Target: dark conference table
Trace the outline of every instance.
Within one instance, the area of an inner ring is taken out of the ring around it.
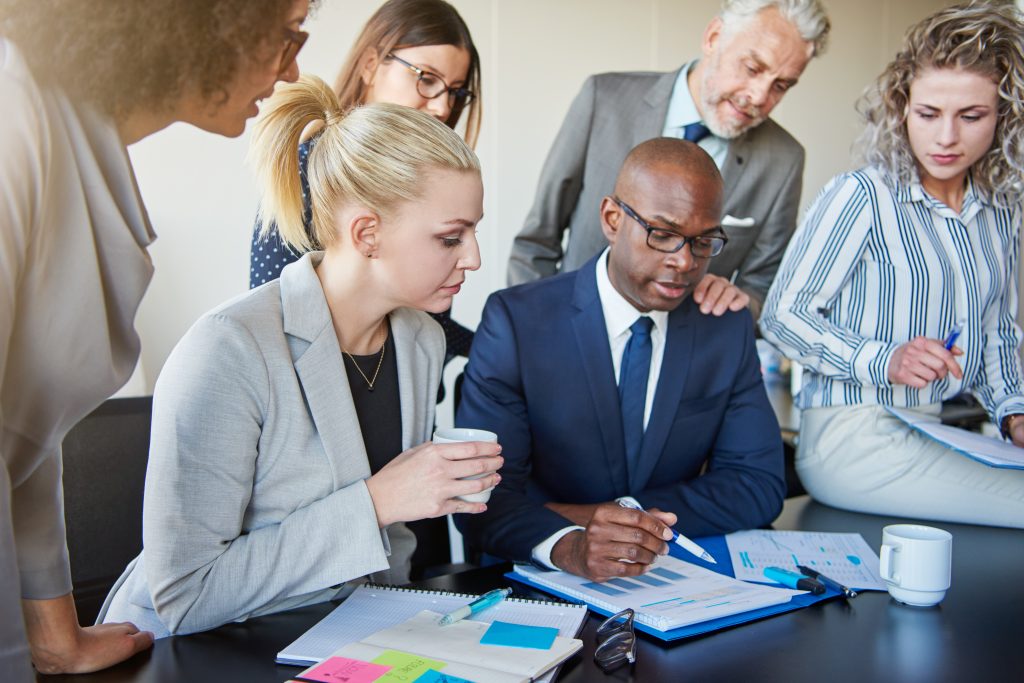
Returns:
[[[641,633],[635,666],[604,675],[593,662],[594,631],[600,619],[591,613],[581,634],[585,648],[564,666],[557,680],[564,683],[686,681],[857,681],[862,682],[1023,681],[1024,672],[1024,531],[934,522],[953,534],[952,586],[940,607],[923,609],[899,605],[884,592],[865,592],[849,602],[836,600],[693,639],[666,644]],[[106,671],[83,676],[39,676],[40,681],[104,682],[145,681],[280,683],[301,670],[274,664],[274,654],[332,610],[334,604],[328,603],[230,625],[205,633],[159,640],[152,651]],[[774,528],[861,533],[877,553],[883,525],[909,520],[843,512],[800,497],[788,500]],[[501,585],[512,585],[520,596],[544,598],[544,594],[501,577],[510,565],[500,565],[417,582],[421,588],[479,593]]]

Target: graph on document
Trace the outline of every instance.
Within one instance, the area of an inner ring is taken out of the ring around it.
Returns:
[[[630,606],[637,612],[637,620],[662,631],[784,602],[799,592],[745,583],[669,556],[662,556],[649,571],[639,576],[615,578],[599,583],[561,572],[547,572],[528,567],[517,565],[516,572],[525,575],[532,581],[572,598],[580,599],[613,613]]]
[[[859,533],[843,533],[752,530],[733,533],[725,536],[736,579],[769,583],[762,572],[765,567],[774,566],[795,570],[796,565],[808,566],[851,588],[886,590],[879,574],[879,559]]]

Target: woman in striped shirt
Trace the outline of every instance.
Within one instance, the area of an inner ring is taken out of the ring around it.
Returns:
[[[767,300],[760,326],[765,338],[808,369],[798,403],[804,410],[796,466],[805,488],[820,502],[859,511],[1005,526],[1024,527],[1024,471],[991,468],[967,458],[915,432],[885,410],[887,406],[906,407],[937,414],[942,401],[966,390],[975,394],[1007,438],[1024,447],[1024,385],[1020,363],[1016,281],[1024,183],[1024,26],[1011,8],[963,4],[940,11],[910,29],[901,50],[862,100],[866,126],[862,139],[867,166],[835,177],[819,194],[794,237]]]

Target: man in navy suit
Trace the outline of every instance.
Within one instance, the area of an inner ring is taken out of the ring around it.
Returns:
[[[610,247],[578,270],[495,293],[488,299],[467,367],[457,425],[496,431],[503,448],[504,467],[485,514],[458,517],[456,522],[470,543],[493,555],[520,562],[532,562],[597,580],[643,573],[659,554],[668,553],[669,525],[691,537],[761,526],[777,517],[785,494],[781,434],[762,382],[751,314],[740,306],[719,316],[703,315],[691,295],[722,246],[722,178],[712,159],[696,145],[679,139],[657,138],[634,147],[619,172],[614,195],[603,198],[599,217]],[[633,496],[648,512],[622,508],[615,499]]]

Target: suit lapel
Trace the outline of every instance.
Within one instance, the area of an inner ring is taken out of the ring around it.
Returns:
[[[312,252],[284,270],[281,277],[281,294],[284,329],[289,338],[295,369],[333,474],[335,487],[370,476],[370,470],[340,348],[326,301],[314,267],[323,256]]]
[[[432,365],[428,352],[416,341],[420,323],[408,310],[398,309],[392,313],[390,320],[397,362],[402,428],[402,450],[412,447],[414,435],[418,438],[417,425],[429,424],[425,410],[436,402],[436,396],[430,395],[430,381],[416,381],[417,369],[421,374]]]
[[[633,127],[634,135],[630,149],[645,141],[662,135],[674,85],[679,74],[679,70],[661,75],[645,96],[643,102],[645,106],[639,107]]]
[[[648,481],[663,452],[667,438],[685,387],[692,355],[695,326],[690,323],[690,315],[700,315],[693,312],[692,299],[688,299],[670,314],[663,360],[652,409],[644,435],[636,469],[630,476],[630,491],[640,491],[647,487]]]
[[[748,132],[729,142],[727,154],[721,170],[725,190],[724,195],[726,199],[723,210],[725,214],[735,214],[735,211],[743,211],[732,206],[728,198],[732,196],[744,196],[735,192],[735,188],[740,184],[746,170],[750,165],[750,137],[751,131]],[[747,217],[745,213],[743,216],[735,215],[739,218]]]
[[[608,471],[614,489],[619,489],[628,477],[618,391],[615,381],[606,327],[601,304],[597,291],[595,275],[595,258],[591,260],[577,271],[573,303],[578,312],[571,318],[580,359],[583,365],[601,434]]]

